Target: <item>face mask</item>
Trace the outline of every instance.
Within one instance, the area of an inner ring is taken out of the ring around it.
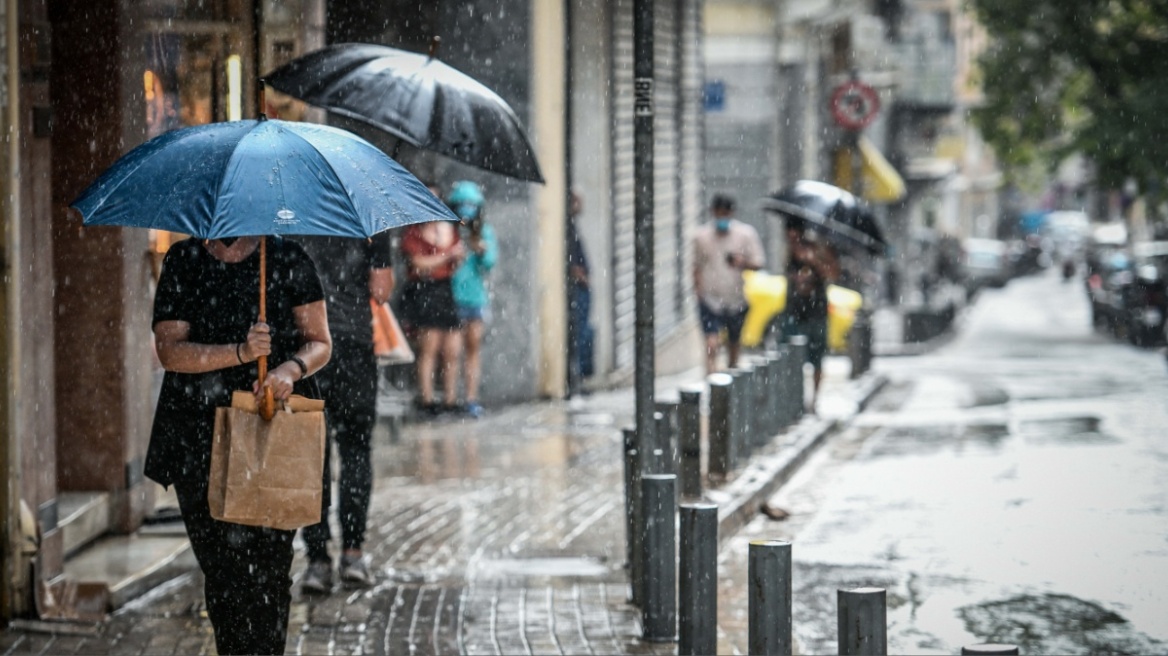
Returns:
[[[718,232],[728,232],[730,227],[731,221],[730,219],[717,219],[715,223],[715,227]]]

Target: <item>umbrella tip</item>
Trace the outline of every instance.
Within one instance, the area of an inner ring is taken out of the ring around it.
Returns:
[[[429,59],[434,59],[441,44],[441,36],[433,36],[430,43],[428,55]]]

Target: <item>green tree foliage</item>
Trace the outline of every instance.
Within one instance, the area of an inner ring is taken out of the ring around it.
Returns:
[[[1069,153],[1080,152],[1095,162],[1101,184],[1118,185],[1129,176],[1142,182],[1164,179],[1168,171],[1168,0],[968,0],[993,40],[980,62],[985,104],[974,111],[974,120],[1007,169],[1019,171],[1038,161],[1052,166]]]

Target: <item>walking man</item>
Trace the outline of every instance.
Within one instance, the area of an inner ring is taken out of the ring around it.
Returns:
[[[332,361],[316,376],[327,411],[329,443],[327,447],[325,469],[329,471],[329,455],[335,442],[340,459],[338,516],[342,541],[339,572],[342,583],[366,587],[374,582],[362,551],[372,484],[371,438],[376,416],[377,366],[372,343],[370,297],[380,304],[387,301],[393,289],[392,249],[388,232],[382,232],[368,240],[328,237],[307,237],[300,240],[317,265],[325,293],[328,321],[334,347]],[[302,582],[303,592],[323,594],[331,592],[333,581],[332,559],[328,545],[330,539],[329,516],[331,489],[324,489],[321,522],[303,530],[309,564]]]
[[[717,193],[711,201],[712,221],[698,227],[694,237],[694,286],[698,299],[700,320],[705,338],[706,374],[715,372],[720,348],[720,334],[725,329],[728,349],[728,368],[737,367],[740,348],[739,339],[748,308],[744,292],[743,270],[757,270],[765,264],[761,239],[753,227],[734,219],[735,203],[731,197]]]

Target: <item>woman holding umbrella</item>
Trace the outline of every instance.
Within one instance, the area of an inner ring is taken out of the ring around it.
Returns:
[[[159,359],[166,370],[144,470],[147,476],[165,485],[174,484],[191,545],[205,577],[205,596],[219,654],[283,654],[290,602],[293,531],[241,525],[213,520],[208,504],[208,482],[215,408],[229,405],[232,390],[271,388],[277,401],[293,393],[319,399],[313,375],[329,361],[331,346],[322,287],[311,260],[299,246],[283,239],[269,239],[267,259],[267,323],[258,323],[259,237],[210,240],[189,239],[174,245],[165,257],[155,300],[153,325]],[[258,380],[256,362],[263,355],[275,363],[264,380]]]

